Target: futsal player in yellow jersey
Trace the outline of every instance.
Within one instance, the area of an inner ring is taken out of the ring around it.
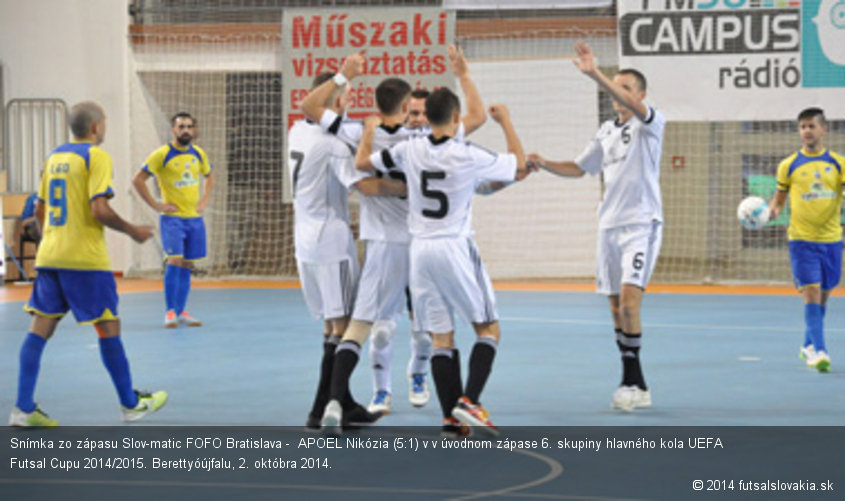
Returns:
[[[827,300],[831,291],[840,282],[843,245],[840,219],[844,176],[842,170],[845,165],[845,157],[824,147],[823,138],[827,131],[827,123],[822,109],[809,107],[798,115],[798,127],[803,147],[780,163],[777,172],[777,190],[770,203],[771,217],[775,218],[782,208],[788,195],[791,209],[790,222],[788,230],[790,258],[795,285],[803,295],[805,306],[805,339],[800,351],[807,364],[821,372],[828,372],[830,365],[830,359],[825,346],[823,322]]]
[[[111,377],[120,399],[123,421],[134,421],[162,407],[167,402],[167,392],[161,391],[151,394],[134,390],[127,360],[120,336],[120,323],[117,316],[118,297],[104,237],[104,226],[127,234],[140,244],[152,236],[152,227],[129,224],[112,210],[107,200],[114,195],[112,184],[112,161],[109,155],[98,147],[105,135],[105,116],[101,107],[94,102],[83,102],[72,107],[69,118],[74,140],[55,149],[48,158],[42,177],[35,209],[36,220],[41,227],[43,237],[36,256],[37,275],[30,298],[24,309],[34,315],[30,329],[21,348],[17,400],[9,421],[10,426],[27,427],[57,427],[58,422],[39,409],[33,399],[42,354],[47,341],[53,334],[61,318],[70,310],[80,324],[93,324],[98,333],[101,358]]]
[[[209,202],[213,184],[212,166],[206,154],[199,146],[192,144],[196,129],[196,120],[189,113],[179,112],[171,118],[173,141],[153,151],[133,180],[133,185],[148,205],[161,214],[160,219],[161,236],[167,262],[164,277],[166,311],[164,327],[175,327],[180,323],[190,326],[201,326],[201,322],[186,311],[186,305],[191,283],[191,271],[194,261],[206,258],[206,232],[202,214]],[[162,202],[158,202],[151,194],[146,183],[151,176],[155,176],[162,195]],[[206,178],[203,192],[200,198],[200,174]]]

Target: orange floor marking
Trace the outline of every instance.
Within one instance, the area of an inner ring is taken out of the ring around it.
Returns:
[[[648,293],[702,294],[745,295],[799,295],[794,288],[787,286],[717,285],[661,284],[653,284],[648,287]],[[495,290],[518,291],[552,291],[575,292],[593,292],[596,287],[591,283],[510,281],[494,281]],[[301,285],[296,281],[204,280],[195,280],[191,286],[198,289],[298,289]],[[126,278],[117,278],[118,292],[122,294],[140,292],[155,292],[163,289],[161,280]],[[9,302],[24,301],[28,299],[31,291],[31,284],[18,284],[10,283],[0,287],[0,302]],[[831,294],[836,297],[845,297],[845,290],[837,289]]]

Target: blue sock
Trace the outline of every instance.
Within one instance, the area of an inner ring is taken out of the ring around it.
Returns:
[[[810,335],[810,330],[806,328],[805,333],[805,338],[803,347],[804,346],[805,347],[809,346],[813,344],[813,341]],[[821,314],[822,320],[823,320],[826,314],[826,305],[821,305]]]
[[[189,268],[180,267],[179,283],[179,287],[175,306],[177,314],[181,314],[185,310],[187,301],[191,286],[191,269]]]
[[[18,393],[16,404],[17,408],[24,412],[31,412],[35,410],[34,393],[40,366],[40,360],[47,340],[32,333],[28,333],[21,348],[19,358],[19,370]]]
[[[166,267],[164,275],[164,289],[166,306],[167,310],[176,310],[179,293],[181,271],[181,267],[168,264]]]
[[[138,399],[133,389],[132,384],[128,361],[121,340],[118,336],[109,338],[100,338],[99,343],[102,360],[111,377],[118,394],[121,403],[124,407],[133,408],[137,405]]]
[[[811,339],[812,343],[817,351],[826,351],[823,332],[823,321],[822,306],[818,304],[805,304],[805,313],[806,335]]]

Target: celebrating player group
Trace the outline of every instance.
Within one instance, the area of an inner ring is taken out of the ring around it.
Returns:
[[[292,124],[287,143],[294,211],[295,254],[305,302],[315,319],[323,320],[323,349],[316,392],[305,422],[307,430],[333,432],[374,423],[394,408],[391,360],[400,317],[406,314],[411,318],[411,355],[405,374],[408,403],[419,408],[430,402],[429,368],[442,415],[442,435],[455,439],[476,431],[493,435],[499,432],[481,401],[501,339],[495,293],[472,234],[471,215],[474,195],[491,195],[541,169],[566,178],[602,174],[604,193],[598,209],[597,292],[607,296],[621,363],[622,380],[611,396],[611,407],[628,413],[653,404],[640,361],[643,335],[640,307],[660,251],[664,226],[659,175],[666,117],[646,102],[647,78],[635,69],[622,69],[611,78],[602,73],[588,44],[577,42],[573,64],[611,96],[615,117],[603,123],[580,155],[571,160],[552,160],[539,153],[526,154],[505,104],[484,105],[462,51],[453,46],[448,49],[449,65],[465,96],[464,106],[449,88],[415,90],[401,78],[386,78],[375,90],[378,113],[361,122],[345,117],[348,84],[363,73],[363,56],[348,55],[339,72],[318,75],[301,106],[306,118]],[[35,212],[44,230],[36,264],[40,270],[27,308],[35,317],[21,350],[18,396],[9,424],[24,427],[54,426],[58,423],[35,405],[34,394],[42,350],[64,314],[71,309],[79,322],[93,323],[99,335],[102,358],[116,387],[124,419],[133,421],[163,407],[168,394],[134,391],[120,337],[116,291],[105,248],[104,225],[128,234],[139,243],[152,236],[152,228],[126,223],[106,203],[112,195],[110,157],[97,147],[105,132],[105,114],[95,103],[81,103],[70,114],[75,141],[57,148],[47,163]],[[822,146],[827,126],[822,110],[811,107],[798,116],[803,148],[780,165],[770,211],[776,215],[790,194],[790,253],[795,281],[804,296],[807,328],[800,355],[822,373],[831,367],[822,329],[826,300],[841,275],[842,234],[840,222],[844,158]],[[213,179],[211,163],[203,150],[191,144],[196,120],[181,112],[172,118],[173,142],[153,152],[132,183],[145,202],[159,213],[167,263],[165,274],[165,327],[202,324],[186,311],[192,262],[205,257],[205,230],[201,215],[208,202]],[[368,338],[374,391],[368,406],[357,403],[348,384]],[[490,117],[503,129],[507,152],[494,152],[466,141]],[[472,326],[476,334],[464,382],[455,336],[455,314]],[[360,238],[366,245],[361,266],[349,220],[349,194],[354,188],[360,196]],[[149,192],[145,181],[156,176],[164,199],[161,203]],[[68,250],[82,246],[92,251],[84,254]],[[200,174],[206,178],[200,199]]]

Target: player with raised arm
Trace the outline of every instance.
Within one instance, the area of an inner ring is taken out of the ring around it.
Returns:
[[[179,112],[171,118],[172,141],[154,151],[133,179],[133,185],[143,200],[160,215],[160,231],[167,264],[163,275],[166,309],[164,326],[171,329],[181,323],[191,327],[201,326],[202,322],[187,312],[186,305],[191,286],[192,263],[206,258],[206,230],[202,215],[209,203],[213,186],[213,167],[203,149],[192,143],[196,132],[196,119],[187,112]],[[159,202],[152,196],[146,181],[155,176],[164,201]],[[203,190],[200,198],[200,175],[205,177]]]
[[[347,380],[357,362],[361,347],[371,333],[370,355],[373,371],[374,396],[368,409],[372,412],[388,412],[392,409],[391,366],[393,345],[396,329],[395,320],[404,307],[409,274],[408,249],[410,238],[407,225],[408,203],[406,199],[362,198],[361,203],[361,239],[366,242],[366,253],[355,309],[349,326],[339,349],[353,352],[338,358],[342,366],[335,374],[340,381]],[[319,120],[323,128],[356,149],[361,139],[363,128],[360,121],[347,120],[320,104],[325,96],[340,85],[363,74],[363,58],[356,53],[345,59],[340,76],[334,81],[326,82],[302,101],[303,112],[314,121]],[[412,92],[409,85],[401,79],[387,78],[377,86],[375,95],[380,118],[374,137],[376,148],[387,148],[422,132],[402,126],[408,117],[409,98]],[[409,402],[416,407],[423,407],[430,398],[425,376],[432,349],[431,338],[427,332],[411,330],[411,356],[408,364]],[[484,123],[486,117],[480,97],[470,76],[468,66],[462,51],[453,46],[448,51],[451,69],[460,80],[470,103],[468,114],[462,119],[462,131],[472,132]],[[400,172],[389,175],[402,177]]]
[[[299,120],[292,125],[288,137],[288,153],[290,161],[291,188],[294,199],[295,249],[299,275],[305,300],[313,316],[324,320],[324,347],[317,393],[305,426],[310,430],[318,430],[324,407],[327,403],[335,351],[353,310],[358,280],[358,261],[352,233],[349,227],[348,191],[353,188],[368,196],[404,196],[406,192],[404,183],[367,176],[355,170],[352,155],[348,147],[311,120]],[[350,413],[346,418],[358,422],[372,422],[381,414],[370,414],[351,399],[351,395],[342,395],[345,407]],[[324,106],[336,113],[342,113],[343,88],[339,87],[328,96]],[[334,77],[332,73],[324,73],[314,79],[315,88]]]
[[[445,87],[433,92],[426,101],[426,111],[431,127],[431,135],[412,138],[389,149],[370,154],[375,121],[368,121],[361,145],[356,155],[356,166],[363,169],[375,169],[382,172],[401,171],[407,176],[410,209],[409,225],[412,236],[411,251],[411,286],[415,328],[433,334],[432,372],[443,415],[443,432],[452,436],[462,433],[461,424],[477,427],[492,435],[498,432],[480,402],[480,397],[491,371],[500,335],[495,298],[491,283],[472,237],[471,217],[472,201],[476,187],[486,181],[511,182],[527,174],[522,148],[504,104],[490,107],[490,114],[502,127],[505,133],[509,154],[498,154],[455,138],[460,126],[460,103],[456,95]],[[478,337],[469,359],[469,372],[466,387],[462,386],[459,354],[454,342],[454,311],[473,326]],[[327,406],[324,420],[337,420],[338,404],[334,400]]]
[[[581,177],[586,172],[603,175],[605,189],[603,198],[598,210],[599,223],[596,279],[598,293],[608,295],[618,348],[621,354],[623,370],[622,383],[612,396],[612,407],[626,411],[651,406],[651,397],[642,372],[639,356],[642,335],[641,316],[642,297],[655,267],[661,245],[663,221],[659,175],[663,136],[666,120],[660,112],[644,103],[646,95],[646,79],[638,70],[622,69],[611,80],[597,69],[591,48],[583,40],[575,44],[576,57],[573,61],[578,68],[611,95],[616,118],[603,123],[583,153],[573,161],[550,161],[537,154],[530,154],[528,160],[560,176]]]
[[[151,227],[134,225],[122,219],[110,206],[108,201],[114,194],[112,183],[113,174],[111,157],[98,146],[103,141],[106,130],[106,119],[103,109],[94,102],[83,102],[72,107],[68,118],[74,141],[57,147],[48,158],[43,172],[35,210],[36,221],[42,230],[43,237],[36,256],[37,275],[30,298],[24,309],[33,315],[31,326],[21,348],[17,400],[9,420],[11,427],[51,427],[59,425],[35,404],[34,395],[43,350],[63,317],[70,309],[79,324],[93,324],[98,334],[101,358],[117,391],[123,421],[134,421],[160,409],[167,402],[168,394],[162,390],[151,394],[134,390],[128,362],[120,336],[121,328],[118,316],[118,295],[106,245],[104,226],[126,234],[140,244],[154,235]]]
[[[790,260],[795,284],[804,298],[805,338],[799,353],[809,366],[821,372],[829,372],[830,360],[825,343],[823,327],[827,298],[840,281],[842,258],[842,228],[840,220],[845,161],[845,157],[825,147],[823,142],[828,126],[822,108],[807,108],[798,115],[798,130],[803,147],[782,161],[777,169],[777,189],[770,203],[770,218],[775,219],[789,196],[791,213],[788,231]]]

